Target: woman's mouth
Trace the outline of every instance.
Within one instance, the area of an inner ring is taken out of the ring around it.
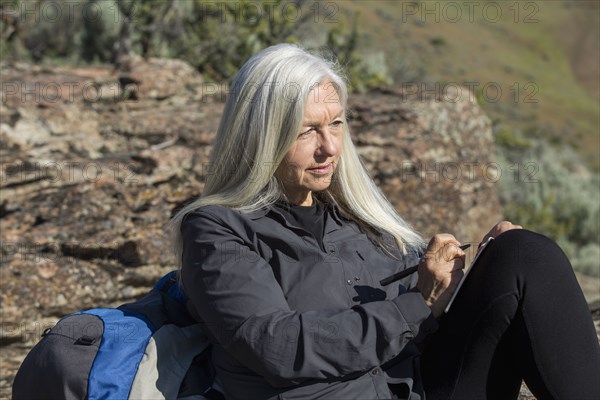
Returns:
[[[329,163],[324,165],[308,169],[311,173],[319,175],[327,174],[331,172],[333,168],[333,163]]]

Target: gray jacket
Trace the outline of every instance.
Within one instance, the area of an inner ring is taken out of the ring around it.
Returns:
[[[437,328],[437,323],[420,293],[415,290],[417,274],[385,287],[379,284],[380,280],[415,263],[418,255],[414,253],[394,259],[373,244],[354,222],[343,219],[333,206],[327,210],[324,231],[325,253],[309,233],[289,222],[276,207],[245,214],[222,206],[206,206],[188,214],[180,227],[183,236],[182,281],[190,300],[192,314],[206,324],[213,344],[212,360],[229,399],[388,399],[392,397],[389,384],[396,384],[401,397],[424,398],[419,372],[419,353],[416,344]]]

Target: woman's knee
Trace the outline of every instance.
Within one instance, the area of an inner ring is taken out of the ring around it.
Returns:
[[[500,234],[494,241],[493,246],[493,253],[520,268],[541,269],[546,272],[550,272],[553,267],[561,269],[565,268],[572,269],[568,259],[556,242],[544,235],[524,229],[513,229]]]

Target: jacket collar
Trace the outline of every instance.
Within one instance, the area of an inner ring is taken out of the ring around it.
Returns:
[[[249,218],[253,220],[257,220],[270,215],[283,223],[290,228],[296,228],[295,226],[291,225],[282,213],[273,205],[265,207],[246,213]],[[343,224],[343,219],[339,212],[339,208],[334,204],[326,204],[325,206],[332,216],[335,223],[331,223],[329,218],[326,219],[325,226],[325,233],[330,233],[340,228]]]

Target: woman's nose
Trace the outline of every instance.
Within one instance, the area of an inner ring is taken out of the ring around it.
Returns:
[[[338,154],[339,149],[339,144],[334,135],[331,134],[328,129],[324,129],[319,137],[319,146],[317,150],[317,154],[320,155],[330,157]]]

